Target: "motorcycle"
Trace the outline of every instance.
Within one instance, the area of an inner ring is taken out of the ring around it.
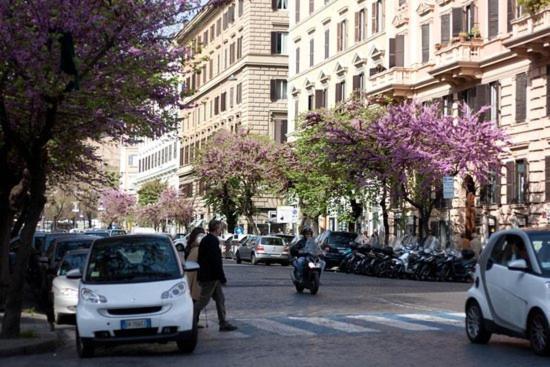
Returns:
[[[311,294],[314,295],[318,293],[320,282],[320,278],[322,270],[324,266],[323,264],[324,262],[319,256],[311,254],[305,254],[305,265],[300,278],[296,273],[298,265],[297,259],[293,261],[293,265],[294,269],[291,273],[291,278],[296,289],[298,293],[302,293],[305,289],[309,289]]]

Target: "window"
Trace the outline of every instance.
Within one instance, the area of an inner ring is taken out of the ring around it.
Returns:
[[[309,65],[310,67],[314,65],[314,39],[312,38],[309,43]]]
[[[324,58],[327,59],[329,58],[330,54],[330,30],[328,29],[326,29],[324,35]]]
[[[216,68],[217,72],[216,75],[219,75],[220,71],[221,59],[221,54],[218,54],[217,57],[217,64],[216,66],[217,70]]]
[[[201,73],[203,78],[202,82],[204,85],[207,81],[207,77],[206,66],[205,64],[202,68],[202,69]]]
[[[233,3],[228,9],[228,25],[232,24],[235,20],[235,6]]]
[[[422,63],[425,63],[429,61],[430,51],[430,45],[429,24],[423,24],[421,27],[421,31],[422,51],[422,58],[421,56]]]
[[[210,80],[213,79],[213,70],[214,68],[213,63],[213,59],[210,59],[209,62],[209,68],[208,66],[209,74],[209,78]]]
[[[526,164],[525,160],[517,160],[516,163],[516,183],[517,181],[516,190],[516,194],[517,202],[521,204],[522,203],[526,202],[527,186],[526,168]]]
[[[209,40],[208,39],[208,30],[206,30],[205,32],[204,30],[203,37],[203,45],[205,46],[207,45]]]
[[[310,111],[314,110],[314,96],[313,94],[309,94],[308,97],[308,111]]]
[[[219,36],[221,33],[221,26],[222,18],[219,18],[216,23],[216,36]]]
[[[527,172],[528,172],[526,160],[523,159],[506,163],[507,187],[507,204],[522,204],[528,201],[528,187]]]
[[[443,116],[452,116],[453,114],[453,95],[451,94],[446,96],[445,95],[442,99]]]
[[[216,98],[215,96],[214,103],[214,115],[218,115],[219,113],[219,96],[217,96]]]
[[[229,102],[230,108],[233,108],[234,104],[234,87],[231,87],[230,89]]]
[[[240,104],[242,101],[242,83],[238,83],[236,87],[236,104]]]
[[[244,8],[244,0],[238,0],[238,15],[240,18],[243,14]]]
[[[300,1],[302,0],[295,0],[295,23],[298,23],[300,20]]]
[[[134,166],[135,164],[136,155],[129,155],[128,158],[128,165],[130,166]]]
[[[288,52],[287,47],[288,33],[284,32],[271,32],[271,53],[274,54],[279,54],[286,55]]]
[[[309,0],[309,14],[312,14],[314,11],[314,0]]]
[[[339,52],[344,50],[347,46],[347,24],[346,20],[344,20],[337,24],[337,51]]]
[[[550,65],[547,65],[546,70],[546,115],[549,116],[550,116]]]
[[[286,100],[287,98],[287,81],[282,79],[274,79],[276,80],[271,80],[271,100],[273,101],[282,100]]]
[[[296,55],[295,66],[295,71],[297,75],[300,71],[300,49],[298,46],[295,51]]]
[[[450,14],[445,14],[440,17],[441,29],[441,44],[444,45],[449,43],[450,39]]]
[[[220,97],[220,111],[223,112],[226,110],[226,105],[227,93],[225,92],[223,92]]]
[[[237,59],[241,59],[242,57],[242,46],[243,38],[242,36],[237,39]]]
[[[228,14],[229,13],[225,12],[222,17],[223,21],[223,30],[225,31],[227,29],[229,21],[228,23]]]
[[[299,113],[299,102],[298,98],[295,98],[294,103],[294,120],[296,121],[298,119]]]
[[[490,92],[490,121],[495,121],[498,125],[500,118],[500,82],[493,82],[489,84]]]
[[[524,122],[526,119],[527,106],[526,102],[527,98],[527,86],[528,82],[526,73],[523,73],[516,75],[516,84],[515,107],[515,118],[516,122]]]
[[[361,74],[355,75],[353,77],[353,90],[354,92],[358,91],[360,92],[364,90],[365,88],[364,77],[364,73],[359,73]]]
[[[395,67],[404,67],[404,53],[405,39],[404,35],[398,35],[394,38],[389,38],[389,68]]]
[[[366,11],[363,9],[358,12],[355,13],[355,42],[360,42],[366,39]]]
[[[288,7],[288,0],[273,0],[273,9],[278,9],[282,10],[283,9],[287,9]]]
[[[286,134],[287,134],[288,127],[287,120],[285,119],[277,119],[275,120],[274,121],[274,141],[278,143],[285,143],[287,140]]]
[[[384,31],[385,15],[384,0],[377,0],[372,3],[372,11],[371,15],[372,21],[371,28],[372,34],[375,34]]]
[[[231,66],[235,61],[236,52],[235,51],[235,43],[231,43],[230,45],[229,52],[229,62]]]
[[[493,204],[500,204],[500,177],[497,173],[493,172],[489,174],[486,184],[481,187],[480,192],[480,200],[482,204],[490,205]]]
[[[214,40],[215,36],[215,23],[211,25],[210,30],[210,36],[212,41]]]
[[[315,108],[317,109],[322,108],[326,108],[327,106],[327,90],[325,89],[315,90]]]
[[[228,68],[228,48],[225,48],[224,51],[224,70]]]
[[[489,40],[497,36],[499,32],[498,33],[499,13],[499,0],[488,0],[488,34]]]
[[[342,81],[336,84],[335,97],[335,101],[337,104],[344,101],[345,95],[345,81]]]

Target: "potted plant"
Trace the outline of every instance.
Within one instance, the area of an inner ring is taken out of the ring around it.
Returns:
[[[464,32],[460,32],[459,34],[459,38],[460,42],[463,42],[469,39],[469,37],[468,33]]]
[[[436,50],[440,50],[442,46],[441,43],[435,43],[435,45],[434,45]]]
[[[470,30],[469,37],[472,39],[480,39],[481,37],[480,31],[478,27],[474,27]]]

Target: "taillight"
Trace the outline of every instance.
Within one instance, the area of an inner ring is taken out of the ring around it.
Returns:
[[[264,246],[262,245],[257,245],[256,248],[256,252],[264,252]]]
[[[289,246],[287,245],[286,244],[283,248],[283,252],[285,252],[285,253],[289,251]]]

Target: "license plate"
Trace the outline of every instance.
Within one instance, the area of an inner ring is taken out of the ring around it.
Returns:
[[[121,329],[132,329],[143,328],[147,328],[151,327],[151,320],[149,319],[136,319],[132,320],[122,320],[121,323]]]

